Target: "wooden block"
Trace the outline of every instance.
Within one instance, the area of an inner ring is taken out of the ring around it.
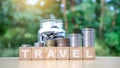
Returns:
[[[56,47],[46,47],[45,50],[45,60],[56,60]]]
[[[69,60],[69,54],[70,50],[69,52],[69,47],[57,47],[57,59],[60,60],[64,60],[62,59],[66,60]]]
[[[94,60],[95,58],[95,48],[93,47],[83,47],[83,59],[86,60]]]
[[[32,47],[32,59],[35,60],[44,60],[45,58],[45,53],[44,49],[46,48],[43,47]]]
[[[31,47],[19,47],[19,59],[21,59],[22,61],[22,59],[26,60],[30,60],[31,58]]]
[[[70,47],[70,59],[73,60],[78,60],[76,59],[81,60],[82,58],[82,47]]]

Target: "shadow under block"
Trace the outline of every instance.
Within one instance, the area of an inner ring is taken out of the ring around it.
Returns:
[[[32,59],[35,60],[44,60],[45,58],[45,50],[44,52],[45,47],[32,47]]]
[[[45,60],[56,60],[57,57],[56,56],[57,52],[56,54],[56,47],[45,47]]]
[[[69,52],[69,47],[57,47],[57,59],[60,60],[64,60],[62,59],[66,60],[69,60],[69,54],[70,50]]]
[[[94,60],[95,58],[95,48],[93,47],[83,47],[83,59],[86,60]]]
[[[19,59],[23,60],[21,59],[26,60],[30,60],[31,58],[31,50],[32,52],[31,47],[19,47]]]
[[[70,59],[73,60],[81,60],[82,58],[82,47],[70,47]]]

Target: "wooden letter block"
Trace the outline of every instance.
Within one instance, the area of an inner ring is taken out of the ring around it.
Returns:
[[[83,59],[86,60],[94,60],[95,58],[95,48],[93,47],[83,47]]]
[[[57,47],[57,59],[60,60],[64,60],[62,59],[66,60],[69,60],[69,54],[70,50],[69,52],[69,47]]]
[[[45,53],[44,49],[46,48],[42,47],[33,47],[32,50],[32,59],[35,60],[33,59],[38,60],[44,60],[45,58]]]
[[[46,47],[45,50],[45,60],[56,60],[56,47]]]
[[[31,58],[31,47],[19,47],[19,59],[30,60]]]
[[[70,47],[70,59],[73,60],[78,60],[76,59],[81,60],[82,58],[82,47]]]

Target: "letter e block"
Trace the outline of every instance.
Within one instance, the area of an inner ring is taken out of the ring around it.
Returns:
[[[70,47],[70,59],[73,60],[78,60],[76,59],[81,60],[82,60],[82,47]]]
[[[94,60],[95,58],[95,48],[93,47],[83,47],[83,59],[86,60]]]
[[[46,48],[42,47],[33,47],[32,50],[32,59],[35,60],[44,60],[45,58],[45,53],[44,49]]]
[[[19,59],[24,60],[30,60],[31,58],[31,47],[19,47]]]
[[[57,59],[60,60],[69,60],[69,54],[70,50],[69,52],[69,47],[57,47]]]
[[[45,60],[56,60],[56,47],[46,47],[45,50]]]

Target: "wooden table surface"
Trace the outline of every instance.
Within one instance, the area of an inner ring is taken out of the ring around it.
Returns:
[[[120,68],[120,57],[96,57],[96,60],[20,60],[16,57],[1,57],[0,60],[0,68]]]

